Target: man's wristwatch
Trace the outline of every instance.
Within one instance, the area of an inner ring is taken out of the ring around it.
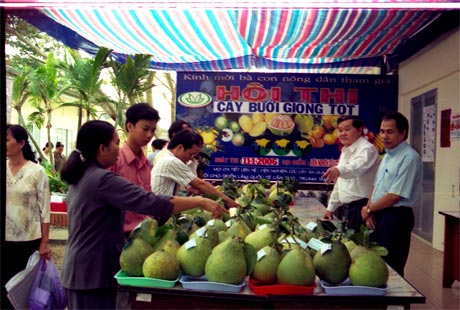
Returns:
[[[370,214],[372,212],[372,208],[371,210],[370,206],[366,206],[368,207],[366,209],[368,214]]]

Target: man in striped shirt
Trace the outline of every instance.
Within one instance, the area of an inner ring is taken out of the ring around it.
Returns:
[[[174,195],[181,195],[180,188],[182,188],[190,186],[203,194],[213,194],[221,197],[227,208],[238,207],[238,204],[232,199],[218,190],[210,183],[198,177],[192,172],[187,164],[201,151],[203,141],[202,137],[198,133],[187,130],[182,130],[173,136],[167,147],[167,151],[164,155],[154,166],[151,173],[151,189],[155,194]]]

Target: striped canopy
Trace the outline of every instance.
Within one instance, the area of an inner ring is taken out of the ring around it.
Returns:
[[[99,46],[109,47],[121,62],[129,55],[140,54],[151,54],[151,68],[165,70],[192,71],[265,69],[319,73],[379,73],[385,57],[391,55],[395,49],[438,18],[443,11],[414,9],[409,10],[393,9],[343,9],[333,8],[299,9],[223,8],[203,9],[171,8],[166,9],[140,8],[81,7],[61,8],[50,7],[36,10],[16,10],[16,13],[40,29],[63,41],[68,40],[67,44],[94,54]]]

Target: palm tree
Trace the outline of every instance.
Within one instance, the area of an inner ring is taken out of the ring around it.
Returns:
[[[35,123],[47,120],[46,121],[47,135],[49,145],[51,142],[52,112],[61,107],[60,96],[71,87],[71,83],[63,86],[59,84],[59,79],[56,62],[53,53],[49,53],[46,63],[37,67],[29,76],[29,87],[31,94],[31,98],[33,99],[32,104],[37,110],[29,115],[29,120]],[[49,158],[50,165],[53,165],[53,155],[50,151]]]
[[[71,64],[63,63],[61,67],[63,68],[66,75],[73,88],[78,92],[79,97],[77,102],[71,102],[62,104],[62,106],[74,106],[78,108],[77,133],[80,128],[83,121],[83,112],[86,112],[86,120],[96,117],[97,112],[96,107],[102,102],[109,101],[106,95],[102,93],[101,88],[102,81],[100,77],[105,62],[110,53],[109,49],[101,47],[94,59],[92,58],[84,58],[78,54],[75,50],[69,49],[67,50],[73,61]]]
[[[114,119],[117,126],[124,130],[125,114],[126,109],[137,101],[146,101],[143,95],[155,85],[151,82],[154,80],[150,77],[156,73],[149,70],[150,61],[151,55],[136,55],[133,57],[129,56],[124,64],[113,60],[109,62],[109,65],[112,69],[112,82],[116,89],[118,97],[118,102],[115,102],[115,115]]]

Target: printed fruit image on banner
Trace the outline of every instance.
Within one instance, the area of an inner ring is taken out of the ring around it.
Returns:
[[[339,139],[338,121],[340,117],[352,115],[360,117],[365,123],[364,137],[374,144],[380,152],[384,152],[377,134],[379,130],[379,118],[385,110],[397,110],[397,77],[392,76],[387,77],[360,75],[261,73],[205,72],[179,72],[177,76],[177,94],[176,118],[188,121],[196,131],[202,135],[204,142],[203,151],[211,157],[210,162],[204,173],[204,178],[220,180],[226,177],[256,181],[263,177],[274,182],[285,177],[294,177],[301,183],[325,183],[320,177],[329,167],[336,164],[343,146]]]

